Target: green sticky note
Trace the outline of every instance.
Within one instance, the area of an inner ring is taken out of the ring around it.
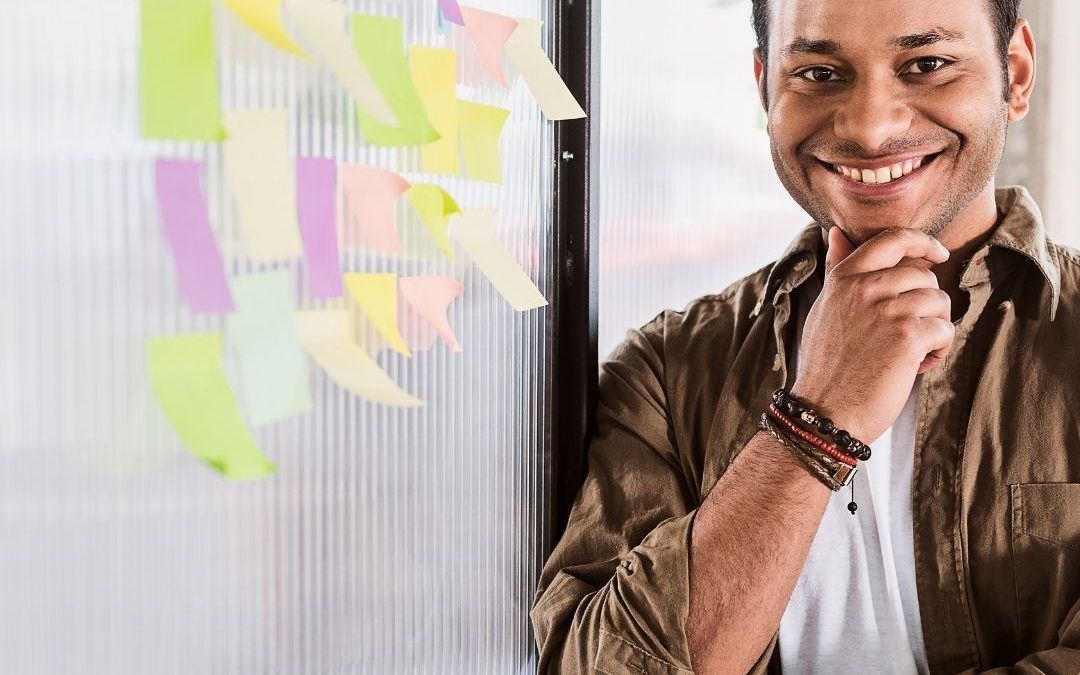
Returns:
[[[451,195],[437,185],[425,183],[415,183],[404,194],[442,253],[451,260],[455,260],[456,256],[449,240],[449,219],[453,214],[460,213],[461,209]]]
[[[140,57],[141,123],[143,138],[218,141],[225,137],[220,110],[212,25],[212,0],[141,0],[140,26],[141,30]]]
[[[148,367],[151,386],[159,406],[187,449],[229,479],[240,480],[259,478],[272,473],[276,467],[261,453],[242,416],[221,365],[222,351],[221,336],[215,332],[152,337],[148,346]]]
[[[466,175],[470,178],[496,183],[502,183],[501,162],[499,151],[499,141],[501,133],[510,111],[503,108],[459,100],[459,116],[460,140]]]
[[[352,15],[351,23],[354,48],[399,122],[396,128],[381,122],[357,108],[358,121],[367,143],[378,146],[396,146],[421,145],[438,140],[440,136],[431,124],[415,86],[403,48],[403,25],[401,19],[357,13]]]

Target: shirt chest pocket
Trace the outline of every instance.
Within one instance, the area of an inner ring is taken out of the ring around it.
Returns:
[[[1022,653],[1050,648],[1057,644],[1057,633],[1070,609],[1080,598],[1080,483],[1027,483],[1010,485],[1011,528],[1014,573]]]

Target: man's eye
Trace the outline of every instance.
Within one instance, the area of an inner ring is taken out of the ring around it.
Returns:
[[[831,68],[825,67],[812,67],[800,72],[799,75],[805,79],[820,83],[834,81],[841,79],[837,72]]]
[[[939,57],[925,57],[914,60],[904,72],[910,74],[923,74],[932,72],[940,69],[949,63],[946,60]]]

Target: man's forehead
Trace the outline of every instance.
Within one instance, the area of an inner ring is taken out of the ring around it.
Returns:
[[[770,41],[774,49],[805,46],[808,41],[816,43],[819,53],[826,53],[850,45],[871,43],[876,46],[908,49],[937,42],[993,37],[988,0],[883,0],[770,0]]]

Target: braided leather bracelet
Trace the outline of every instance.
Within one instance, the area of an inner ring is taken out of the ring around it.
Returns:
[[[815,447],[803,441],[778,425],[766,413],[762,413],[758,426],[772,435],[777,441],[791,452],[807,469],[812,475],[833,491],[838,491],[850,483],[858,469],[851,465],[834,460]]]

